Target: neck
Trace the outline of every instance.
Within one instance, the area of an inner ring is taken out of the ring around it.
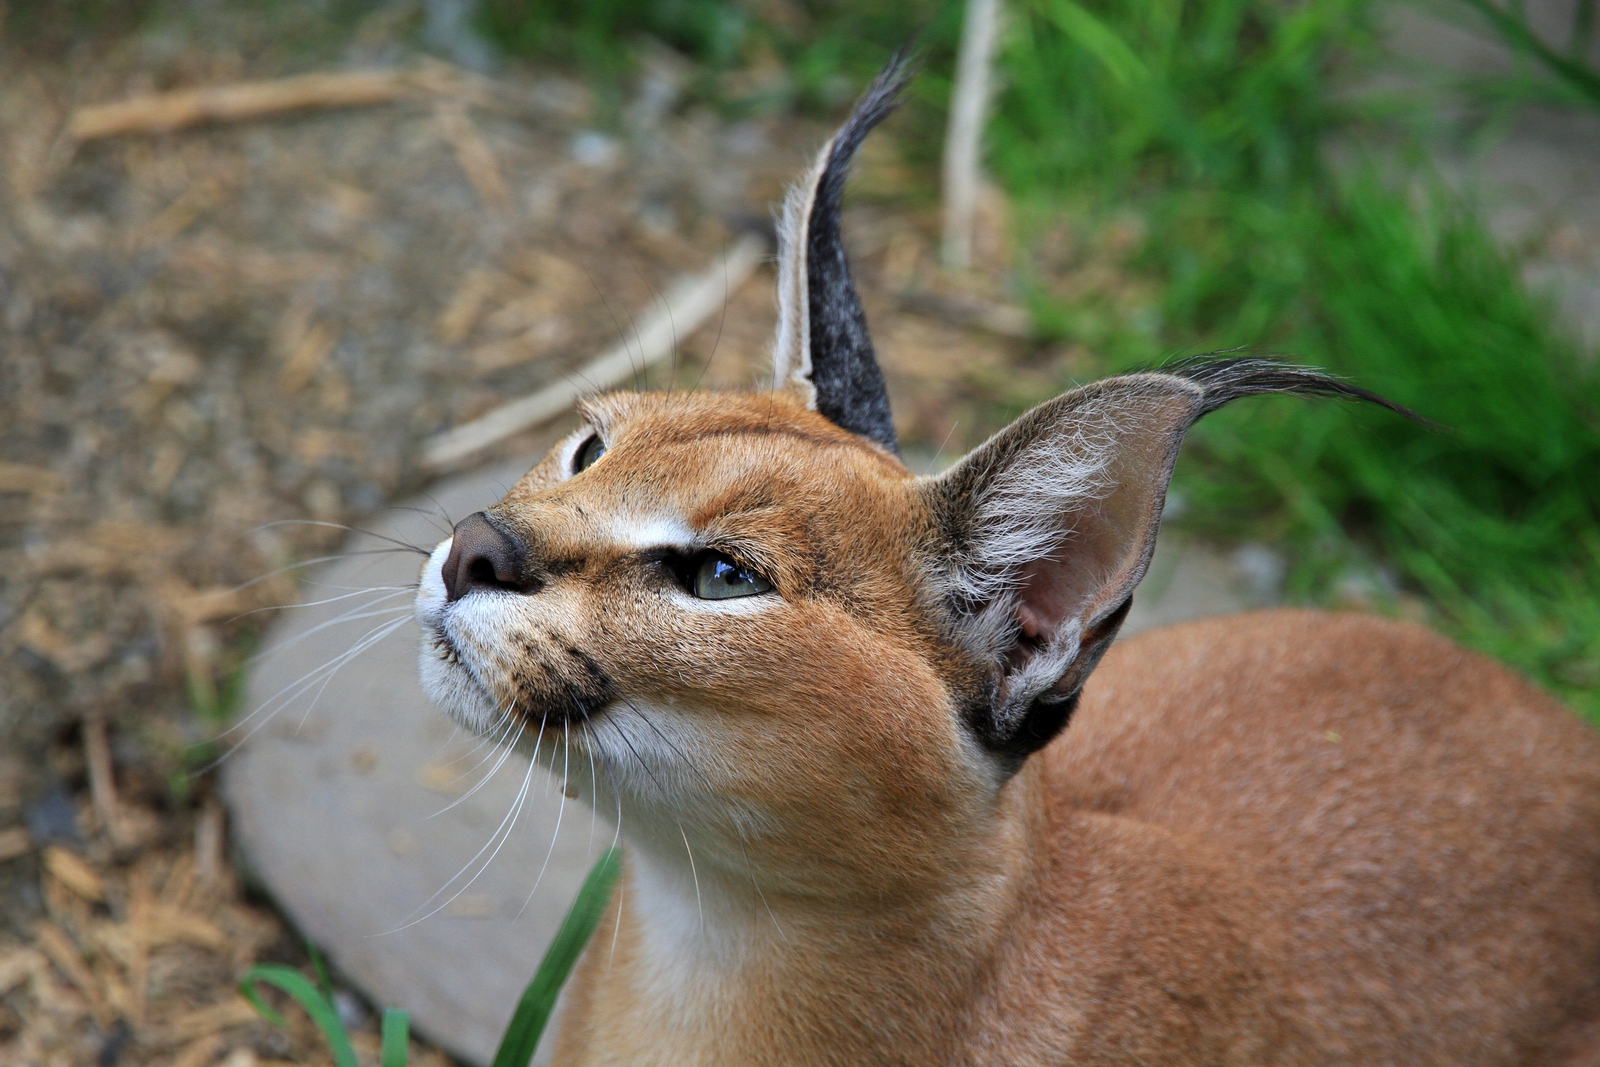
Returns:
[[[954,822],[931,855],[923,841],[903,865],[881,855],[855,866],[833,855],[782,864],[749,847],[703,847],[693,832],[674,826],[670,834],[633,833],[624,846],[624,875],[571,988],[557,1063],[625,1062],[633,1064],[932,1062],[959,1005],[988,960],[1031,875],[1040,805],[1027,803],[1034,777],[1025,771],[989,800],[984,811]],[[878,870],[877,876],[850,883],[838,870]],[[829,871],[816,880],[796,879],[794,870]]]

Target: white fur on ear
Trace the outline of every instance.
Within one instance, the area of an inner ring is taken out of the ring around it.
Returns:
[[[1073,391],[1026,413],[925,488],[947,539],[942,577],[955,639],[979,662],[993,669],[992,705],[976,725],[985,743],[1008,758],[1020,759],[1044,744],[1061,728],[1084,681],[1114,636],[1153,551],[1165,494],[1184,434],[1199,417],[1235,399],[1275,392],[1368,401],[1415,419],[1415,414],[1367,391],[1303,367],[1261,359],[1199,357],[1153,372],[1110,378]]]
[[[957,637],[969,652],[998,669],[998,699],[991,728],[1001,737],[1016,729],[1035,701],[1068,700],[1079,686],[1120,620],[1118,613],[1148,566],[1167,484],[1183,434],[1202,410],[1204,389],[1177,376],[1144,374],[1098,382],[1035,408],[967,457],[935,484],[959,537],[949,572],[953,601],[960,606]]]
[[[836,133],[823,147],[802,179],[789,188],[777,229],[778,251],[778,271],[777,290],[778,318],[772,353],[774,388],[794,390],[811,409],[817,406],[812,376],[807,259],[809,221],[819,185],[833,149]]]
[[[773,349],[774,387],[793,390],[812,408],[837,425],[894,453],[898,447],[886,388],[874,354],[865,313],[852,280],[840,232],[841,204],[850,162],[867,134],[894,109],[896,98],[910,76],[911,66],[907,54],[899,52],[876,78],[845,123],[824,146],[804,178],[790,190],[779,226],[778,326]]]

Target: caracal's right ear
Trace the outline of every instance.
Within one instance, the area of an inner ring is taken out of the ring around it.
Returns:
[[[840,206],[851,159],[868,133],[891,112],[913,69],[907,50],[901,49],[881,71],[844,124],[821,149],[808,173],[790,189],[779,226],[778,326],[773,348],[774,388],[795,391],[805,403],[838,426],[872,440],[892,452],[898,451],[887,392],[875,356],[863,308],[852,280],[840,232]]]
[[[1368,392],[1307,369],[1264,359],[1196,359],[1157,372],[1123,375],[1088,385],[1034,408],[924,488],[941,529],[944,575],[956,639],[991,668],[988,690],[970,710],[971,724],[987,747],[1017,764],[1064,728],[1085,681],[1116,634],[1151,556],[1168,485],[1183,436],[1198,418],[1236,398],[1269,393],[1294,393],[1368,400],[1410,416],[1410,412]]]

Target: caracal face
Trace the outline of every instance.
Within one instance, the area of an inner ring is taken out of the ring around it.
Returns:
[[[1279,391],[1381,399],[1306,369],[1253,359],[1202,360],[1096,382],[1035,407],[938,477],[914,478],[900,460],[888,399],[839,236],[839,207],[849,160],[867,132],[888,113],[908,70],[899,59],[886,70],[789,196],[779,231],[778,320],[770,391],[613,393],[580,404],[584,422],[494,506],[461,522],[425,565],[415,607],[423,631],[422,676],[430,696],[466,727],[528,750],[622,825],[625,840],[671,864],[723,868],[777,892],[883,894],[898,886],[937,887],[936,873],[961,867],[949,844],[989,817],[1001,786],[1066,725],[1086,679],[1115,635],[1148,563],[1177,449],[1194,420],[1235,398]]]
[[[484,517],[517,546],[514,575],[449,595],[443,573],[453,542],[442,542],[424,569],[416,607],[424,632],[422,672],[430,696],[466,727],[489,735],[520,734],[520,746],[575,782],[605,814],[620,805],[624,824],[694,814],[687,824],[722,823],[768,864],[799,855],[846,863],[869,835],[902,842],[939,811],[966,808],[950,794],[994,788],[997,766],[960,722],[958,690],[981,688],[981,672],[956,645],[927,576],[928,480],[915,478],[890,451],[834,425],[784,391],[761,393],[613,393],[583,404],[584,426],[564,439]],[[799,865],[792,876],[809,884],[861,885],[862,875]],[[797,852],[793,832],[809,838]]]

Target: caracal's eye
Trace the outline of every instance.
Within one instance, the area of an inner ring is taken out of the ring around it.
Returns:
[[[572,465],[574,474],[581,472],[591,466],[603,456],[606,450],[605,445],[599,435],[595,434],[590,436],[576,451]]]
[[[773,587],[769,581],[726,556],[715,552],[707,552],[699,560],[692,576],[692,590],[695,596],[704,599],[724,599],[754,595],[770,591]]]

